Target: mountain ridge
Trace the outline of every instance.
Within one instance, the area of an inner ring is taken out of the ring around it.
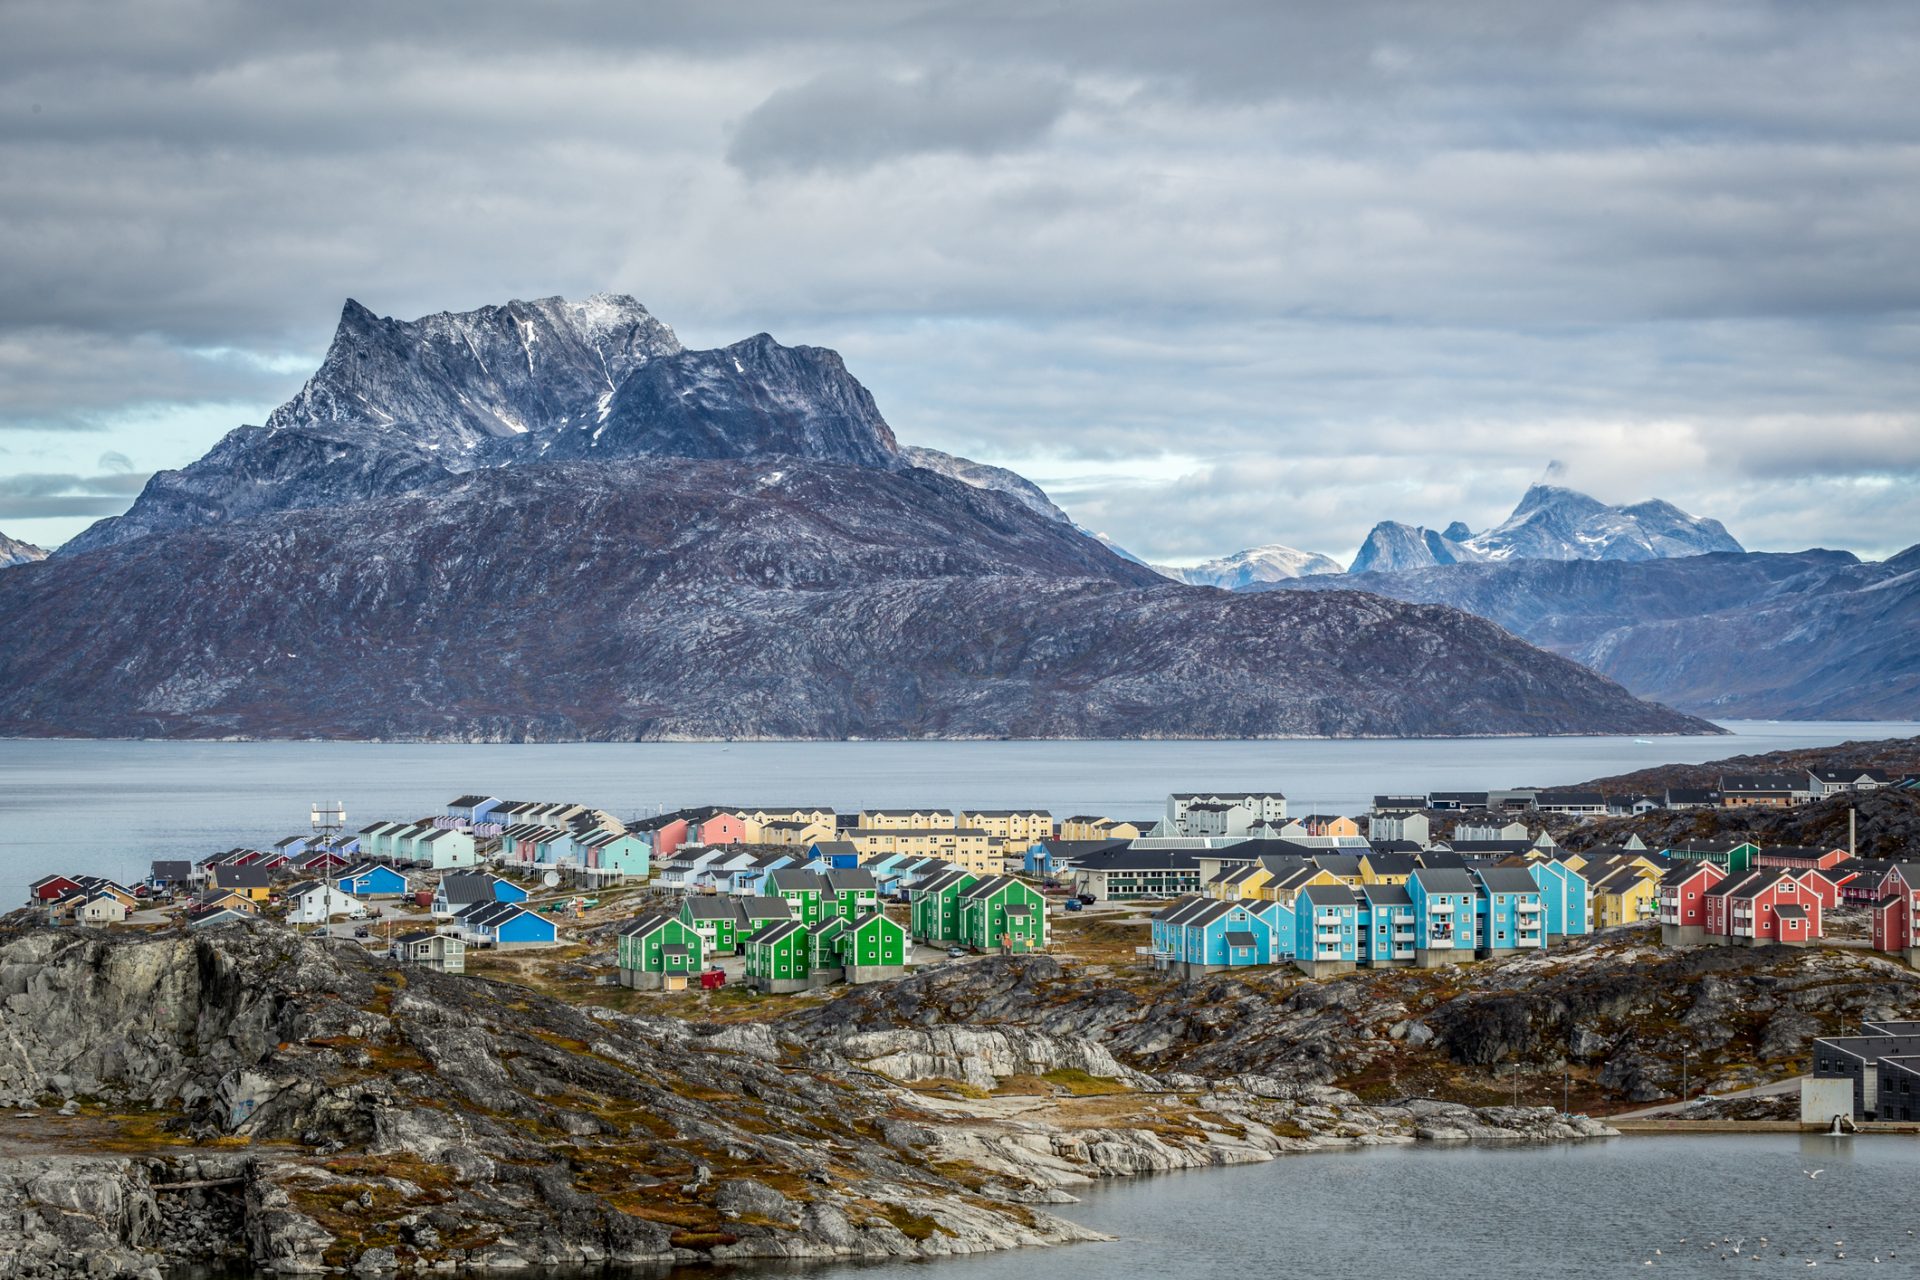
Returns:
[[[39,562],[47,557],[49,552],[33,544],[12,538],[0,532],[0,569]]]
[[[721,348],[691,351],[633,298],[599,294],[581,304],[550,298],[397,322],[349,302],[320,369],[264,426],[237,428],[194,465],[155,476],[126,515],[99,523],[32,573],[0,578],[0,611],[24,621],[0,637],[0,733],[522,740],[755,737],[1206,737],[1715,732],[1707,723],[1637,701],[1610,682],[1460,612],[1366,596],[1262,597],[1186,588],[1106,548],[1015,473],[899,444],[871,395],[833,351],[754,336]]]

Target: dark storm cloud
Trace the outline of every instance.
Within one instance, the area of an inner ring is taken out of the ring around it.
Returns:
[[[1657,494],[1724,519],[1757,546],[1846,537],[1866,549],[1899,546],[1920,432],[1920,264],[1911,229],[1920,198],[1920,13],[1904,2],[1581,4],[1566,0],[1148,3],[526,3],[269,5],[204,0],[12,2],[0,19],[0,429],[10,469],[86,477],[103,447],[150,467],[180,464],[291,393],[324,346],[345,295],[399,316],[600,287],[634,292],[697,344],[759,330],[844,349],[903,437],[1054,475],[1071,510],[1147,555],[1193,558],[1272,539],[1346,555],[1375,518],[1497,520],[1549,457],[1610,501]],[[18,500],[99,502],[109,495],[61,491]]]

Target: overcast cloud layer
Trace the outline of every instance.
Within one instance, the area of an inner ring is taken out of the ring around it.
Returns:
[[[1920,13],[1912,3],[1216,3],[874,3],[302,5],[0,1],[0,531],[51,544],[127,504],[149,471],[190,461],[239,421],[260,421],[316,364],[346,296],[399,317],[553,293],[632,292],[696,346],[762,331],[843,351],[903,439],[1014,467],[1040,481],[1078,519],[1148,558],[1184,562],[1272,541],[1348,558],[1375,519],[1493,524],[1554,458],[1571,484],[1614,502],[1659,496],[1721,520],[1753,549],[1843,546],[1876,557],[1920,540]]]

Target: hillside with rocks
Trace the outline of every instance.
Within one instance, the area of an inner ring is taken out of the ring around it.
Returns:
[[[264,426],[239,428],[191,467],[155,475],[126,515],[99,523],[47,560],[1,577],[0,734],[21,736],[358,738],[467,741],[706,739],[1257,737],[1716,732],[1702,721],[1636,700],[1611,682],[1456,611],[1353,594],[1241,596],[1175,585],[1086,536],[1012,472],[899,446],[871,396],[831,350],[780,345],[764,334],[724,348],[692,352],[630,297],[550,299],[396,322],[349,302],[322,368]]]
[[[11,538],[0,532],[0,569],[37,562],[46,558],[48,553],[41,548],[29,543]]]
[[[36,928],[0,939],[1,1099],[16,1109],[0,1145],[0,1263],[11,1276],[151,1279],[163,1264],[316,1272],[524,1271],[531,1266],[713,1265],[753,1259],[914,1259],[1089,1239],[1089,1232],[1039,1208],[1093,1179],[1379,1142],[1569,1140],[1610,1130],[1545,1108],[1474,1107],[1434,1100],[1374,1105],[1336,1088],[1272,1078],[1157,1077],[1123,1065],[1089,1033],[1043,1033],[924,1019],[908,1037],[837,1035],[770,999],[762,1021],[703,1023],[603,1007],[589,978],[570,1002],[489,980],[392,966],[353,943],[304,939],[271,925],[238,925],[195,936],[134,936]],[[989,961],[985,986],[1020,981],[1016,967]],[[1047,981],[1050,961],[1035,959],[1033,982]]]

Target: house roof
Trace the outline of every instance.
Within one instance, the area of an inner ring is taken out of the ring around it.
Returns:
[[[1226,932],[1224,939],[1227,946],[1237,948],[1250,948],[1257,946],[1257,940],[1254,934],[1246,931],[1234,930]]]
[[[827,870],[824,874],[824,878],[831,892],[835,894],[877,889],[877,884],[871,872],[863,868],[836,868]]]
[[[1805,789],[1801,776],[1781,774],[1727,774],[1720,777],[1720,789],[1723,794],[1747,794],[1759,792],[1792,792]]]
[[[472,873],[457,873],[447,875],[441,880],[439,892],[448,904],[485,902],[494,900],[493,878],[484,874]]]
[[[1720,792],[1709,788],[1670,788],[1665,792],[1667,805],[1682,804],[1697,804],[1701,805],[1717,803],[1720,798]]]
[[[752,895],[733,899],[740,921],[750,924],[756,921],[793,919],[792,908],[786,899],[775,896]]]
[[[767,945],[783,941],[798,933],[804,937],[807,933],[805,923],[799,920],[792,919],[770,923],[749,939],[749,945]]]
[[[774,890],[782,892],[801,892],[816,893],[823,892],[825,888],[824,878],[817,872],[803,868],[789,867],[775,870],[767,875],[767,882]]]
[[[1082,856],[1076,864],[1082,871],[1105,872],[1151,870],[1198,870],[1199,856],[1189,851],[1142,849],[1127,847],[1116,847]]]
[[[683,909],[695,920],[732,920],[738,917],[733,898],[716,895],[690,895],[684,900]]]
[[[183,879],[191,876],[192,864],[187,860],[155,860],[151,865],[151,874],[154,878],[175,879]]]
[[[398,935],[392,940],[395,944],[410,946],[442,936],[432,931],[414,931]]]
[[[972,874],[956,868],[945,871],[938,872],[920,881],[913,889],[913,893],[937,893],[970,878]]]
[[[1317,852],[1308,859],[1321,869],[1337,876],[1347,877],[1361,875],[1360,856],[1352,854]]]
[[[1378,906],[1412,906],[1411,894],[1405,885],[1393,884],[1368,884],[1360,887],[1358,892],[1372,904]]]
[[[1418,867],[1412,852],[1383,850],[1376,847],[1374,851],[1362,856],[1374,873],[1382,875],[1409,875]]]
[[[1477,893],[1477,887],[1472,875],[1463,868],[1424,866],[1414,872],[1412,878],[1426,893]]]
[[[985,876],[960,892],[960,897],[971,900],[981,900],[992,896],[1017,883],[1015,878],[1007,875]]]
[[[654,910],[642,914],[623,924],[617,931],[620,936],[635,937],[644,937],[677,918],[676,913],[665,910]]]
[[[1804,919],[1808,916],[1804,906],[1796,903],[1786,903],[1775,906],[1775,913],[1778,918],[1785,919]]]
[[[262,888],[270,886],[272,882],[272,874],[265,869],[248,866],[222,866],[217,873],[222,888]]]
[[[1352,889],[1345,885],[1327,885],[1322,884],[1308,886],[1300,891],[1300,896],[1314,906],[1350,906],[1357,905],[1357,899]]]
[[[1528,870],[1517,867],[1492,866],[1479,869],[1475,873],[1490,893],[1539,893],[1539,887]]]

